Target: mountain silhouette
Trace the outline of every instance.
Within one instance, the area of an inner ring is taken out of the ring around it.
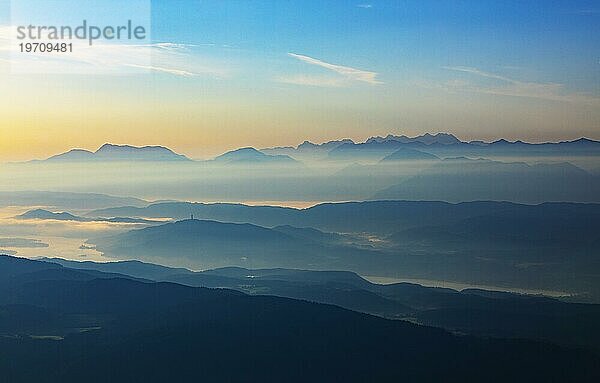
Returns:
[[[106,143],[94,152],[81,149],[74,149],[67,152],[50,157],[46,161],[54,162],[58,161],[73,162],[102,161],[192,161],[184,155],[178,154],[167,148],[162,146],[147,146],[139,147],[128,145],[118,145]]]
[[[256,163],[266,163],[289,164],[297,163],[297,161],[286,155],[271,155],[263,153],[256,149],[249,147],[231,151],[216,157],[214,161],[217,162],[231,164]]]
[[[360,144],[350,139],[335,140],[319,144],[306,141],[296,147],[275,147],[258,150],[251,147],[240,148],[223,154],[215,158],[216,162],[228,163],[247,162],[294,163],[294,157],[340,160],[381,160],[401,148],[418,150],[443,158],[466,156],[476,157],[497,156],[600,156],[600,142],[585,138],[559,142],[528,143],[518,140],[512,142],[504,139],[488,142],[474,140],[469,142],[460,140],[452,134],[442,132],[433,134],[428,133],[414,137],[403,135],[372,136]],[[107,143],[94,152],[82,149],[74,149],[51,157],[44,161],[54,162],[125,161],[191,161],[190,159],[162,146],[147,146],[139,147],[128,145],[118,145]]]
[[[319,144],[314,143],[307,140],[296,147],[277,147],[260,149],[262,152],[268,154],[277,155],[304,156],[310,157],[314,156],[321,157],[325,156],[327,152],[345,143],[355,143],[350,139],[343,139],[339,140],[334,140]]]
[[[370,143],[375,142],[379,143],[392,141],[396,142],[407,143],[412,143],[416,142],[421,143],[426,145],[437,144],[447,145],[454,144],[463,143],[457,138],[453,134],[443,133],[437,133],[433,135],[429,133],[423,134],[423,135],[412,138],[410,138],[404,135],[400,136],[391,135],[391,134],[385,137],[372,137],[367,139],[366,143]]]
[[[57,213],[42,209],[34,209],[17,216],[14,218],[21,219],[33,219],[52,220],[75,221],[81,222],[90,220],[88,218],[78,217],[67,212],[61,212]]]
[[[531,165],[523,162],[504,162],[481,159],[474,160],[462,157],[443,160],[394,186],[389,187],[373,196],[375,200],[391,199],[416,200],[414,199],[441,200],[455,202],[481,200],[512,201],[522,203],[538,203],[552,201],[600,202],[600,178],[566,162],[556,163],[543,163]]]
[[[71,221],[82,222],[101,222],[124,223],[156,224],[163,222],[158,221],[127,217],[91,218],[76,216],[67,212],[59,212],[57,213],[42,209],[34,209],[17,216],[14,218],[24,220],[28,219],[49,220]]]
[[[475,157],[497,156],[504,157],[529,157],[552,156],[600,156],[600,142],[583,138],[571,141],[536,143],[528,143],[521,141],[511,142],[505,139],[489,142],[478,141],[464,142],[451,135],[443,133],[433,135],[429,134],[413,138],[402,136],[373,137],[362,143],[345,143],[334,148],[328,152],[328,158],[335,160],[380,160],[401,148],[414,149],[444,158],[460,157],[464,156]]]
[[[383,163],[387,162],[404,161],[428,161],[439,160],[439,157],[432,154],[413,149],[407,148],[402,148],[387,156],[380,161]]]

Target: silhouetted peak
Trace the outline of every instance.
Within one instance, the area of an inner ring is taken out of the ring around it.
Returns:
[[[580,138],[576,140],[570,141],[570,143],[579,144],[599,144],[600,142],[600,141],[598,141],[590,139],[583,137]]]
[[[225,153],[215,158],[215,161],[234,163],[239,162],[297,162],[290,157],[286,155],[269,155],[262,152],[252,147],[245,147],[234,150]]]
[[[107,143],[105,143],[95,152],[96,154],[104,152],[117,151],[129,151],[133,152],[140,151],[147,151],[164,152],[172,154],[176,154],[168,148],[161,146],[142,146],[122,145]]]
[[[452,134],[444,133],[439,133],[433,134],[429,133],[425,133],[425,134],[411,138],[405,135],[398,136],[389,134],[385,137],[378,136],[372,137],[365,141],[365,143],[384,143],[388,142],[393,141],[404,143],[408,143],[419,142],[427,145],[434,144],[439,144],[446,145],[450,144],[461,143],[461,141]]]
[[[48,160],[55,161],[70,161],[74,162],[81,161],[149,161],[158,161],[189,160],[186,156],[178,154],[168,148],[161,146],[144,146],[140,147],[129,145],[118,145],[109,143],[105,143],[94,152],[81,149],[74,149],[64,153],[50,157]]]
[[[305,140],[302,144],[298,145],[297,149],[312,148],[318,147],[318,145],[307,140]]]
[[[387,156],[379,162],[384,162],[410,160],[430,161],[435,160],[439,160],[439,157],[432,154],[413,149],[407,148],[402,148]]]

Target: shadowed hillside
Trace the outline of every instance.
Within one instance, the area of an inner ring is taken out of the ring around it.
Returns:
[[[584,351],[568,350],[542,343],[453,336],[445,331],[398,321],[390,321],[329,306],[267,296],[249,296],[233,291],[196,288],[167,283],[148,283],[119,278],[83,279],[53,277],[50,281],[36,278],[0,288],[0,315],[4,336],[0,338],[0,369],[10,382],[108,381],[123,382],[135,380],[155,381],[196,379],[200,374],[203,381],[243,380],[262,381],[320,381],[327,380],[395,382],[404,379],[415,381],[500,381],[526,379],[533,382],[554,379],[573,381],[594,381],[599,375],[597,356]],[[11,269],[10,274],[23,276],[57,267],[38,262],[2,257],[3,269]],[[15,319],[34,313],[47,324],[46,328],[24,326]],[[53,328],[53,318],[62,318],[59,322],[81,327],[79,331]]]

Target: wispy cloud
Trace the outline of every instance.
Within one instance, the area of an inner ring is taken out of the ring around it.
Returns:
[[[166,73],[178,76],[187,77],[191,77],[198,76],[198,74],[184,70],[168,68],[165,68],[157,66],[148,65],[128,64],[122,64],[125,66],[132,68],[137,68],[146,70],[159,72]]]
[[[510,78],[495,74],[487,72],[482,71],[476,68],[461,66],[445,66],[441,68],[449,70],[463,72],[472,74],[483,77],[495,79],[508,82],[515,82]]]
[[[371,4],[359,4],[355,6],[357,6],[357,7],[366,9],[373,8],[373,5]]]
[[[452,71],[466,73],[482,79],[487,79],[493,81],[474,83],[470,81],[458,79],[450,80],[444,83],[442,87],[450,91],[462,91],[507,96],[532,98],[555,101],[592,104],[600,103],[600,98],[594,95],[568,91],[563,84],[555,83],[541,83],[537,82],[521,81],[505,76],[484,71],[477,68],[460,66],[446,66],[442,68]]]
[[[134,74],[152,71],[182,77],[206,76],[216,78],[223,78],[229,76],[225,65],[221,63],[211,62],[199,54],[196,45],[167,42],[140,44],[113,44],[97,43],[92,46],[80,41],[73,41],[73,52],[54,54],[35,52],[25,54],[17,51],[13,38],[15,34],[12,26],[0,26],[0,54],[5,58],[1,61],[11,64],[14,73],[58,73],[69,74],[74,73],[97,74]]]
[[[368,83],[372,85],[378,85],[383,83],[377,79],[378,73],[335,64],[330,63],[314,58],[307,56],[294,53],[288,53],[289,56],[311,65],[318,66],[329,70],[341,75],[345,79],[351,81],[355,81]]]

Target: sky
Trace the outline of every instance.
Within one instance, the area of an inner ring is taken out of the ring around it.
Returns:
[[[151,40],[142,47],[112,47],[99,44],[50,62],[47,56],[11,56],[16,43],[7,36],[15,24],[14,7],[9,0],[0,0],[0,162],[42,158],[73,148],[95,149],[106,142],[137,145],[163,145],[194,158],[207,158],[238,147],[253,146],[259,148],[349,138],[360,141],[375,135],[449,132],[464,140],[502,138],[538,142],[580,138],[600,139],[600,6],[597,1],[399,1],[216,1],[158,0],[150,2]],[[92,68],[89,72],[43,73],[18,73],[35,63],[46,68]],[[134,19],[143,13],[121,7],[115,12],[114,0],[103,0],[104,13]],[[56,1],[45,1],[35,9],[42,15],[56,12]],[[80,13],[72,11],[69,23]],[[96,22],[108,21],[97,15]]]

